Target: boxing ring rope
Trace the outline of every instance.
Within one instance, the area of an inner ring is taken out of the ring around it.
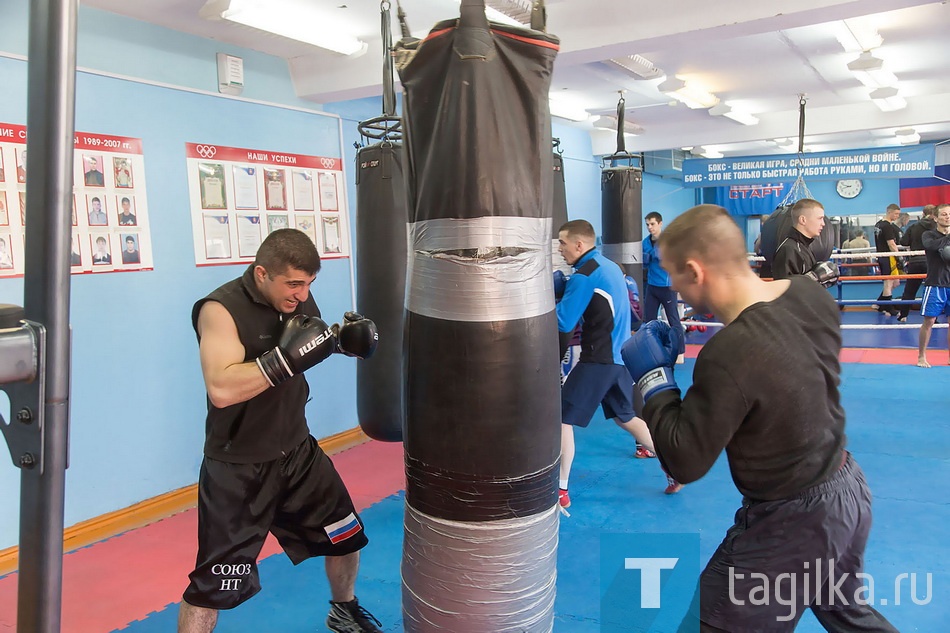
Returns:
[[[895,324],[843,324],[839,326],[843,330],[878,330],[901,329],[920,329],[921,324],[915,324],[897,323]],[[724,323],[693,320],[682,320],[681,325],[688,327],[725,327]],[[945,323],[937,323],[933,325],[933,329],[945,329],[949,325]]]

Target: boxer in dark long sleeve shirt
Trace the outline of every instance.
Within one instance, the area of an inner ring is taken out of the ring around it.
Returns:
[[[859,599],[863,556],[871,525],[870,495],[862,471],[845,449],[845,416],[838,394],[841,343],[838,305],[822,287],[807,278],[764,282],[747,265],[743,235],[724,208],[704,204],[682,214],[661,234],[660,245],[673,287],[695,310],[713,313],[727,326],[708,342],[697,358],[691,387],[682,398],[673,377],[674,346],[662,324],[646,324],[623,346],[622,357],[645,400],[644,413],[660,461],[678,481],[689,482],[704,476],[725,449],[734,482],[744,498],[733,525],[701,575],[698,596],[683,626],[700,619],[698,631],[743,633],[792,632],[805,609],[810,608],[827,631],[897,633],[881,615]],[[765,577],[772,588],[783,582],[790,583],[794,603],[755,599]],[[829,576],[828,561],[835,562]]]

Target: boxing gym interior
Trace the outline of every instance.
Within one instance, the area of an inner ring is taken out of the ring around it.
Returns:
[[[900,632],[940,633],[950,622],[948,547],[950,461],[948,320],[942,313],[922,342],[921,294],[904,292],[928,275],[906,264],[924,254],[906,245],[882,255],[874,237],[892,204],[899,236],[924,219],[927,206],[950,203],[950,120],[946,74],[950,5],[922,0],[619,3],[611,0],[402,0],[331,2],[313,0],[7,0],[0,4],[0,412],[7,458],[0,461],[0,631],[23,633],[173,632],[198,549],[198,481],[209,405],[192,312],[195,302],[246,271],[267,234],[290,227],[310,236],[322,263],[310,290],[326,323],[344,323],[353,310],[376,322],[379,347],[366,360],[335,353],[307,371],[306,423],[342,478],[366,533],[354,593],[384,631],[478,633],[517,631],[679,633],[703,567],[721,544],[742,502],[724,453],[706,475],[669,495],[664,470],[598,409],[587,428],[577,428],[569,506],[518,486],[544,471],[553,482],[561,424],[552,271],[573,272],[558,252],[558,228],[570,219],[590,222],[601,251],[644,291],[644,218],[655,211],[667,227],[692,206],[713,204],[725,207],[744,235],[750,268],[769,280],[772,258],[798,199],[818,200],[826,221],[814,245],[839,274],[827,288],[841,317],[840,398],[846,417],[847,449],[860,463],[873,498],[873,522],[864,556],[866,600]],[[233,609],[221,609],[215,630],[223,633],[322,632],[331,590],[322,559],[293,563],[270,535],[257,558],[262,591]],[[672,368],[680,390],[687,393],[700,352],[724,326],[714,314],[679,301],[686,352]],[[488,292],[464,272],[468,256],[512,262],[531,249],[545,251],[540,267],[509,265],[497,277],[507,292]],[[631,572],[646,556],[666,561],[650,606],[646,577]],[[806,610],[794,630],[809,633],[827,630]],[[498,528],[492,536],[461,538],[468,526]],[[686,543],[673,559],[652,543]],[[782,365],[756,368],[795,382]],[[547,232],[529,245],[529,220]]]

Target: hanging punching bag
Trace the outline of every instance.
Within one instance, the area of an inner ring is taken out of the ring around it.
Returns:
[[[357,310],[375,321],[379,334],[379,345],[372,359],[357,364],[357,409],[360,428],[371,438],[383,441],[402,441],[405,405],[403,369],[403,334],[405,322],[405,298],[407,259],[406,230],[408,218],[403,169],[401,123],[395,112],[389,12],[387,7],[381,11],[381,28],[384,52],[383,69],[383,115],[360,123],[359,127],[362,137],[379,141],[358,150],[356,160],[356,246]]]
[[[785,205],[777,208],[761,226],[760,248],[761,254],[765,258],[770,271],[778,247],[786,238],[793,227],[794,221],[790,213],[792,205]],[[826,221],[821,233],[812,241],[809,248],[815,256],[817,261],[827,261],[832,253],[836,242],[835,228],[832,222]]]
[[[439,22],[414,51],[397,51],[404,94],[404,137],[409,207],[410,263],[407,293],[406,361],[407,365],[406,492],[402,571],[404,630],[408,632],[484,633],[505,631],[544,632],[552,631],[558,522],[557,475],[560,439],[559,362],[550,252],[552,200],[551,125],[547,97],[558,40],[542,32],[487,23],[483,0],[461,0],[461,19]]]
[[[566,262],[560,254],[558,246],[559,230],[568,220],[565,179],[563,168],[563,157],[559,149],[560,142],[558,138],[553,140],[554,150],[553,155],[553,203],[552,219],[552,263],[555,270],[559,270],[569,276],[572,272],[572,267]]]
[[[604,158],[613,165],[603,168],[601,178],[602,202],[602,251],[604,256],[618,264],[638,285],[643,284],[642,224],[642,169],[631,164],[636,157],[626,152],[623,133],[624,127],[625,100],[621,96],[617,108],[617,153]],[[625,161],[626,165],[616,164]]]

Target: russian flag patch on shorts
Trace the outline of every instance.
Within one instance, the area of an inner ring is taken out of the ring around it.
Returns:
[[[324,528],[332,544],[336,544],[360,532],[362,528],[355,514],[351,513],[343,519],[327,526]]]

